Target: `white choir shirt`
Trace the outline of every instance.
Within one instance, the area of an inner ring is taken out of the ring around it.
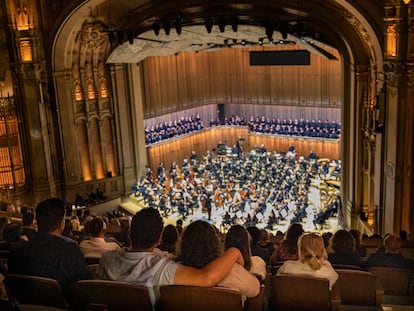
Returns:
[[[122,249],[121,248],[116,242],[106,242],[104,238],[102,237],[92,237],[88,240],[83,240],[79,245],[81,250],[85,257],[97,258],[101,258],[103,254],[109,251],[118,250]]]

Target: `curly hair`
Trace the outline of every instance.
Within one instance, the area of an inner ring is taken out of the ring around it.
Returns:
[[[228,231],[225,238],[225,250],[226,250],[232,247],[239,249],[243,257],[245,263],[244,268],[250,271],[251,265],[251,259],[250,236],[247,230],[243,226],[239,225],[233,225]]]
[[[221,242],[214,227],[207,222],[199,220],[193,222],[185,228],[182,236],[178,254],[178,259],[182,264],[198,268],[202,268],[211,261],[220,256],[224,250]]]

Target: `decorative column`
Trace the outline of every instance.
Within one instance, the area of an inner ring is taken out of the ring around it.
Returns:
[[[26,138],[23,145],[24,162],[28,164],[26,172],[29,177],[27,182],[35,196],[31,199],[36,202],[45,197],[58,196],[59,185],[58,181],[61,176],[58,162],[62,157],[60,151],[58,133],[57,128],[56,107],[49,98],[47,72],[41,36],[37,26],[38,9],[34,0],[12,1],[6,0],[6,7],[8,12],[13,52],[11,59],[12,74],[14,78],[14,82],[17,112],[22,119],[22,132]]]
[[[385,38],[384,63],[387,84],[386,95],[385,122],[385,138],[384,143],[386,147],[383,189],[384,223],[384,232],[397,232],[402,229],[408,230],[414,226],[414,188],[412,178],[412,170],[414,150],[413,134],[414,130],[413,124],[414,116],[414,2],[407,0],[388,1],[385,9],[384,34]]]

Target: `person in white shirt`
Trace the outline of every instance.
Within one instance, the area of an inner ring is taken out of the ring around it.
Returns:
[[[338,275],[331,265],[329,261],[327,261],[327,255],[323,239],[320,235],[313,233],[305,233],[298,239],[298,254],[299,260],[295,261],[291,260],[286,261],[278,270],[277,275],[284,274],[309,275],[319,278],[324,278],[329,280],[330,290],[338,279]]]
[[[196,268],[178,263],[166,257],[155,253],[154,250],[159,244],[163,227],[163,221],[157,209],[149,207],[140,210],[132,219],[131,223],[130,234],[131,246],[122,248],[120,251],[113,251],[105,253],[101,258],[97,274],[98,278],[102,279],[126,282],[133,284],[147,286],[155,310],[159,306],[160,298],[159,287],[165,285],[188,285],[206,287],[214,286],[227,276],[234,266],[244,264],[243,258],[239,250],[235,248],[229,249],[221,256],[211,261],[202,268]]]
[[[238,248],[242,254],[244,259],[244,268],[258,277],[260,281],[264,281],[266,277],[266,264],[264,260],[260,257],[251,255],[250,242],[251,238],[249,233],[246,228],[240,225],[233,225],[228,231],[225,238],[225,243],[224,248],[227,249],[234,247]]]
[[[178,252],[178,256],[177,260],[183,264],[197,268],[201,268],[222,255],[223,247],[222,243],[217,233],[217,230],[214,226],[207,222],[202,220],[196,220],[190,224],[184,229]],[[235,264],[226,277],[216,284],[221,287],[231,288],[240,291],[244,302],[245,297],[253,297],[257,296],[260,290],[260,285],[259,280],[242,265],[238,264]],[[235,247],[231,247],[228,249],[237,248]]]
[[[104,237],[105,236],[106,226],[105,222],[99,217],[95,217],[86,224],[88,233],[91,235],[90,239],[84,240],[80,243],[80,248],[83,253],[85,257],[92,258],[101,258],[103,254],[109,251],[116,251],[120,250],[119,244],[115,242],[107,242]]]

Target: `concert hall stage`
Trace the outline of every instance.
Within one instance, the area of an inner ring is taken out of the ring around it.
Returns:
[[[221,232],[225,232],[226,230],[222,225],[222,215],[226,212],[222,209],[213,207],[212,210],[211,219],[208,221],[208,214],[200,207],[194,211],[194,213],[184,217],[177,212],[167,216],[167,217],[161,213],[164,221],[164,225],[172,224],[175,225],[178,219],[183,219],[183,226],[187,225],[193,221],[198,220],[204,220],[216,226]],[[313,223],[313,213],[302,222],[302,225],[305,231],[320,232],[334,232],[342,228],[338,223],[336,216],[328,218],[322,229],[320,227],[316,228]],[[122,211],[132,216],[140,210],[148,206],[144,201],[143,197],[136,197],[132,193],[124,202],[119,205]],[[283,221],[279,224],[274,226],[273,230],[267,230],[274,235],[279,230],[285,233],[291,223],[288,221]],[[318,200],[316,191],[311,191],[309,197],[313,204],[319,204],[315,201]],[[264,228],[266,224],[258,222],[257,227]]]

